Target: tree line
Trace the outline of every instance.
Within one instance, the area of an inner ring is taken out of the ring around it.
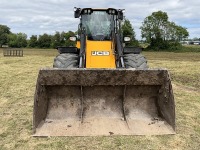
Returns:
[[[186,28],[183,27],[174,23],[175,22],[170,22],[168,16],[166,12],[158,11],[157,11],[146,17],[142,23],[142,26],[140,27],[141,31],[141,36],[144,42],[148,43],[149,47],[148,48],[157,50],[168,49],[177,49],[181,47],[180,41],[181,41],[188,38],[189,34],[189,33]],[[13,33],[9,30],[11,29],[5,25],[0,25],[0,46],[4,45],[5,44],[9,45],[11,47],[19,47],[42,48],[55,48],[58,46],[70,46],[74,45],[74,42],[68,40],[70,36],[74,36],[78,33],[76,32],[69,31],[67,32],[57,32],[53,35],[50,35],[45,33],[42,35],[36,36],[38,35],[32,35],[29,40],[28,38],[27,40],[27,35],[24,33]],[[137,46],[138,42],[136,38],[135,37],[135,32],[133,27],[128,19],[125,19],[122,26],[122,31],[123,36],[130,36],[132,40],[131,41],[128,45]]]
[[[0,47],[2,47],[2,45],[7,45],[10,47],[20,48],[24,47],[35,48],[55,48],[58,46],[70,46],[74,45],[74,42],[70,41],[69,38],[71,36],[75,36],[75,33],[71,31],[65,32],[57,32],[53,35],[48,35],[50,34],[45,33],[42,35],[36,36],[38,35],[33,35],[29,38],[31,39],[27,39],[27,35],[24,33],[13,33],[9,30],[11,29],[5,25],[0,25]]]

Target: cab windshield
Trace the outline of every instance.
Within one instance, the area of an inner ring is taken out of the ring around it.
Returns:
[[[94,11],[90,14],[86,14],[82,15],[82,26],[85,28],[88,39],[89,40],[98,40],[96,41],[110,40],[111,38],[112,19],[112,15],[110,15],[105,11]]]

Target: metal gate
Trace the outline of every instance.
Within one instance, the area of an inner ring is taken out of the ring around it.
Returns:
[[[5,48],[4,47],[3,52],[4,57],[10,57],[8,56],[13,57],[23,57],[23,50],[22,49],[14,48]]]

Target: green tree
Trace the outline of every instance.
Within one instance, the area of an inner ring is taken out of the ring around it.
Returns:
[[[50,48],[51,46],[51,36],[45,33],[44,34],[39,36],[38,41],[38,47],[41,48]]]
[[[17,38],[18,36],[17,40],[18,38],[18,43],[19,47],[26,47],[27,45],[27,35],[24,33],[17,33]]]
[[[68,40],[70,39],[68,38],[75,36],[75,33],[71,31],[68,31],[68,32],[64,34],[65,45],[63,46],[75,46],[75,44],[76,42]]]
[[[34,48],[38,47],[37,35],[32,35],[30,38],[29,43],[29,47]]]
[[[19,48],[28,46],[27,45],[27,35],[24,33],[18,33],[16,34],[12,33],[8,35],[9,42],[8,43],[9,47],[14,47]]]
[[[51,47],[55,48],[59,46],[62,46],[61,41],[61,36],[59,32],[56,32],[52,37],[52,45],[51,43],[52,46]]]
[[[138,41],[135,39],[135,35],[134,28],[133,29],[132,25],[128,19],[125,19],[124,24],[122,26],[122,33],[123,37],[124,37],[128,36],[132,38],[131,39],[130,43],[126,44],[128,45],[137,46],[138,45]]]
[[[17,34],[12,33],[8,35],[8,40],[9,42],[8,43],[9,47],[18,47],[17,44]]]
[[[55,48],[59,46],[75,46],[75,42],[69,40],[70,37],[75,36],[75,33],[71,31],[68,31],[66,34],[64,31],[60,33],[58,32],[56,32],[52,37],[52,47]]]
[[[145,38],[146,42],[150,43],[150,48],[153,48],[158,50],[161,49],[176,49],[180,47],[179,41],[189,36],[189,34],[186,28],[177,25],[173,22],[168,21],[168,16],[166,12],[158,11],[159,12],[154,12],[149,16],[145,18],[140,28],[141,30],[141,34],[142,38]]]
[[[60,38],[61,46],[65,46],[65,40],[66,42],[65,35],[66,33],[64,31],[60,33]]]
[[[188,38],[189,34],[190,33],[186,30],[188,29],[181,26],[176,26],[177,32],[178,37],[177,37],[179,41],[183,40]]]
[[[168,22],[168,26],[167,30],[168,28],[168,33],[166,34],[169,34],[167,40],[177,41],[181,41],[188,37],[189,35],[189,33],[186,28],[185,28],[181,26],[176,25],[174,22]]]
[[[8,36],[11,32],[10,33],[10,28],[5,25],[0,25],[0,46],[1,48],[3,44],[4,45],[8,43]]]
[[[168,22],[168,17],[166,12],[159,11],[157,12],[153,12],[151,16],[146,17],[143,23],[141,28],[142,38],[145,38],[147,42],[151,43],[153,39],[166,39],[166,36],[168,36],[166,32],[166,30]]]

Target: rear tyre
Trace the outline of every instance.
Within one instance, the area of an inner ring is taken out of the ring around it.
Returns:
[[[56,58],[55,56],[53,67],[56,68],[78,68],[78,55],[76,54],[66,53],[62,53],[64,54],[59,54]]]
[[[139,54],[126,54],[124,55],[124,59],[125,67],[128,68],[143,69],[148,69],[147,61],[145,57],[143,55]]]

